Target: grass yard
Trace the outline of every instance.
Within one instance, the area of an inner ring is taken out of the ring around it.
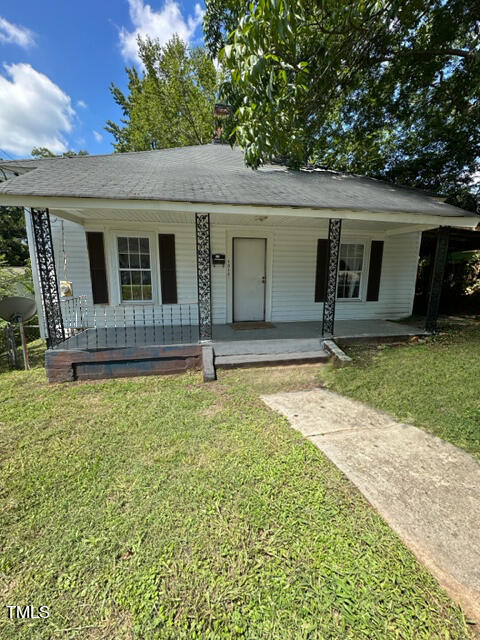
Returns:
[[[1,603],[51,607],[48,620],[7,620],[5,607],[0,622],[1,639],[125,639],[218,640],[236,638],[252,640],[390,640],[446,640],[471,638],[462,614],[363,498],[322,454],[259,401],[259,393],[318,384],[318,374],[331,376],[328,383],[360,395],[361,381],[378,380],[368,369],[388,368],[390,357],[403,351],[388,349],[354,369],[332,372],[314,366],[228,372],[216,383],[202,384],[199,374],[48,386],[43,369],[0,374],[1,533]],[[405,357],[412,362],[427,347],[405,347]],[[451,391],[451,398],[462,397],[459,415],[465,407],[465,391]],[[430,381],[427,389],[450,386],[439,379]],[[411,390],[416,388],[414,375],[410,372]]]
[[[326,369],[320,374],[330,389],[354,398],[385,411],[402,421],[418,426],[480,458],[480,322],[468,326],[451,328],[447,332],[428,339],[425,344],[412,344],[404,346],[387,346],[383,349],[369,346],[352,347],[346,350],[355,360],[354,366],[342,369]]]

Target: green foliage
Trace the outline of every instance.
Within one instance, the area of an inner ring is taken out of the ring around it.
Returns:
[[[27,241],[23,207],[0,207],[0,254],[3,262],[10,266],[23,266],[27,264],[29,254]]]
[[[190,49],[175,35],[164,47],[150,38],[138,39],[139,54],[145,69],[141,77],[134,67],[126,69],[128,80],[128,96],[112,83],[111,91],[115,101],[122,109],[124,115],[120,125],[108,120],[106,128],[115,138],[114,148],[118,152],[147,150],[207,143],[212,141],[214,126],[214,108],[217,85],[216,70],[207,53],[201,48]]]
[[[31,266],[28,258],[24,266],[16,268],[8,264],[7,260],[0,256],[0,298],[7,296],[29,295],[33,295],[34,291]]]
[[[49,385],[41,369],[0,374],[2,417],[0,422],[2,507],[1,565],[4,602],[50,605],[51,617],[46,620],[0,620],[0,634],[3,640],[39,640],[84,638],[170,640],[286,640],[394,640],[469,639],[469,634],[462,615],[426,571],[335,466],[261,402],[252,382],[264,372],[230,372],[208,387],[197,374]],[[276,378],[291,386],[291,368],[276,371]],[[268,369],[267,385],[275,378]]]
[[[208,0],[205,20],[206,40],[213,54],[220,50],[219,57],[229,75],[223,86],[223,97],[235,107],[230,139],[244,148],[247,163],[254,167],[265,161],[280,158],[295,168],[309,161],[335,169],[367,174],[445,194],[454,202],[471,209],[476,205],[470,178],[478,168],[480,153],[480,88],[479,15],[473,3],[463,0],[434,0],[426,4],[418,0],[365,0],[329,0],[319,3],[313,0],[262,0],[252,3],[229,0]]]
[[[45,147],[34,147],[31,152],[32,157],[37,158],[43,158],[66,157],[70,157],[90,155],[87,150],[80,150],[76,152],[72,150],[68,150],[60,154],[56,154],[52,152],[52,151]]]
[[[34,293],[33,281],[31,268],[29,259],[23,267],[13,267],[8,265],[6,261],[0,255],[0,298],[14,296],[22,296],[33,297]],[[39,329],[28,325],[33,324],[38,325],[38,316],[36,315],[25,326],[27,339],[32,340],[39,337]],[[6,359],[6,347],[4,331],[7,322],[0,318],[0,352],[2,359]],[[18,333],[18,327],[15,326],[17,344],[20,345],[20,337]]]

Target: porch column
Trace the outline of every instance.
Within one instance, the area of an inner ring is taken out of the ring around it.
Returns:
[[[210,237],[210,218],[209,214],[204,214],[196,213],[195,217],[196,227],[196,249],[197,271],[198,306],[199,322],[199,336],[200,342],[210,342],[212,338],[212,313],[211,290],[211,260]]]
[[[448,252],[449,236],[449,227],[440,227],[438,230],[437,240],[434,259],[426,317],[425,327],[427,331],[435,332],[437,328],[437,321],[440,303],[444,275]]]
[[[342,219],[329,219],[328,244],[328,254],[326,275],[325,298],[323,306],[322,337],[332,337],[334,333],[335,306],[337,287],[338,264],[340,249]]]
[[[35,248],[35,253],[38,275],[40,284],[42,305],[45,319],[47,347],[52,347],[65,340],[65,335],[60,303],[57,277],[54,256],[49,209],[31,209],[31,215]]]

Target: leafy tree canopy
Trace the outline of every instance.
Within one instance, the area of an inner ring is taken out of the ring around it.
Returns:
[[[115,137],[114,149],[119,152],[147,150],[207,143],[212,140],[214,125],[214,108],[217,85],[217,74],[213,63],[206,51],[201,47],[190,49],[175,35],[164,47],[156,40],[138,38],[139,56],[145,68],[141,76],[135,67],[126,68],[128,79],[128,96],[112,83],[110,88],[115,101],[121,108],[124,116],[119,125],[109,120],[105,128]]]
[[[479,169],[480,147],[480,13],[478,4],[469,0],[325,0],[259,0],[252,2],[233,0],[207,0],[205,27],[206,41],[212,55],[218,54],[229,76],[222,86],[223,98],[234,107],[228,134],[244,149],[247,164],[254,167],[268,160],[281,159],[294,168],[310,161],[333,169],[362,173],[446,194],[452,202],[471,208],[475,205],[471,187],[472,175]]]
[[[29,256],[26,234],[23,208],[6,206],[8,207],[0,207],[0,267],[4,264],[11,266],[23,266],[27,264]]]
[[[80,150],[76,152],[72,150],[69,150],[60,154],[56,154],[49,149],[45,147],[34,147],[31,152],[32,157],[37,158],[67,157],[84,156],[90,153],[86,150]]]

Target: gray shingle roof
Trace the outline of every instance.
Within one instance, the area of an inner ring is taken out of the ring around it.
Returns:
[[[427,214],[442,216],[473,216],[462,210],[439,201],[421,191],[396,186],[374,179],[328,171],[290,171],[284,167],[268,165],[254,172],[245,166],[242,153],[225,145],[212,144],[146,152],[19,161],[0,162],[0,166],[18,167],[24,173],[0,184],[0,206],[3,194],[141,200],[154,200],[244,205],[284,206],[379,212],[397,212]]]

